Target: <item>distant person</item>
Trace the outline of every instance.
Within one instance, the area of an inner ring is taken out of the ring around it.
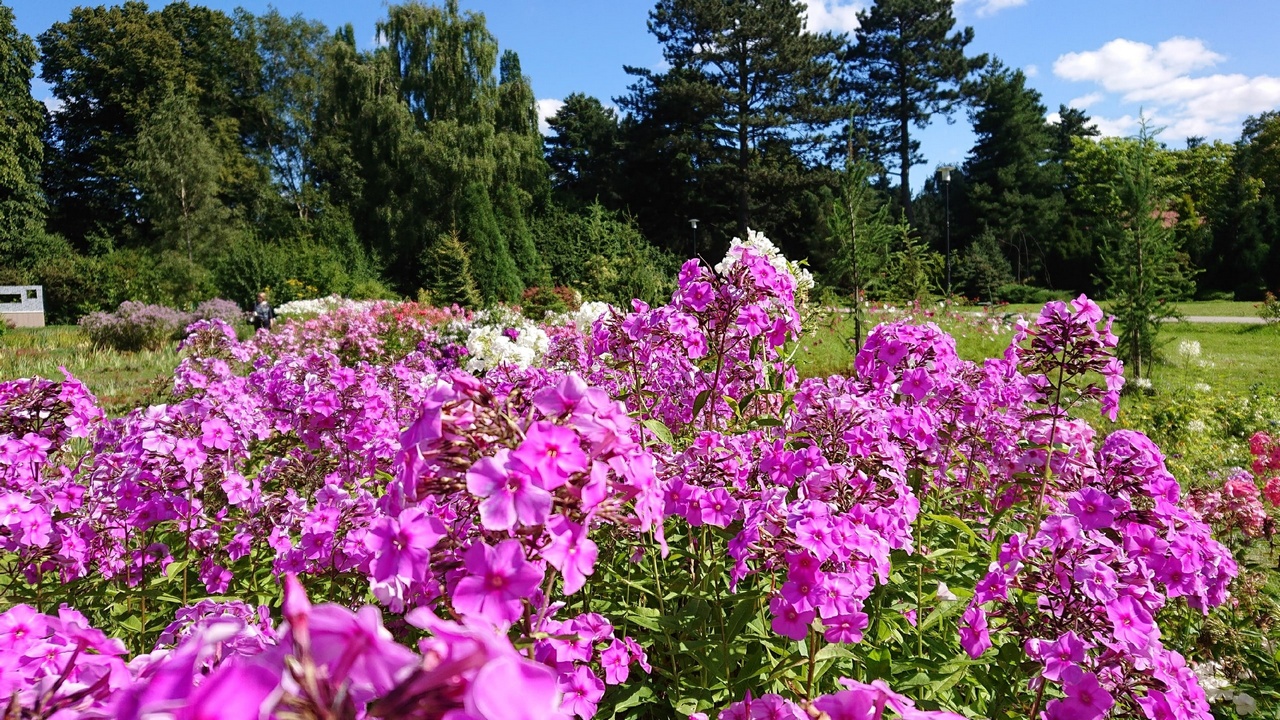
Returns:
[[[257,301],[254,307],[252,321],[253,326],[258,329],[270,330],[272,321],[275,316],[274,310],[268,301],[266,293],[260,292],[257,296]]]

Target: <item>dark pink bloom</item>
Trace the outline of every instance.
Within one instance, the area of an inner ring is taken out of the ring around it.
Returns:
[[[598,553],[597,545],[588,538],[584,527],[561,516],[556,516],[548,526],[553,538],[552,542],[542,549],[541,556],[553,567],[560,571],[564,579],[563,590],[567,596],[576,592],[585,584],[586,578],[593,573]]]
[[[573,430],[544,421],[533,424],[518,448],[511,455],[537,474],[538,485],[547,490],[553,490],[563,484],[564,480],[572,474],[584,471],[587,467],[587,459],[581,448],[578,436]]]
[[[509,462],[509,451],[504,448],[493,457],[482,458],[467,472],[466,481],[468,491],[484,500],[479,507],[481,523],[488,530],[510,530],[518,520],[524,526],[540,525],[545,522],[551,509],[552,498],[549,492],[534,481],[533,474],[526,472],[523,462]]]
[[[1068,500],[1068,508],[1079,519],[1081,527],[1086,530],[1110,527],[1114,520],[1115,515],[1113,511],[1114,501],[1112,497],[1106,493],[1093,487],[1085,487]]]
[[[780,597],[775,597],[770,603],[770,611],[773,616],[771,626],[774,632],[785,637],[798,641],[805,639],[808,634],[810,626],[817,614],[811,610],[802,611],[793,606]]]
[[[1073,667],[1064,677],[1064,690],[1066,697],[1049,703],[1046,709],[1045,716],[1047,720],[1095,720],[1104,716],[1114,704],[1114,698],[1101,686],[1095,673],[1085,672]]]
[[[584,720],[588,720],[595,715],[598,703],[604,693],[605,687],[604,683],[585,665],[578,665],[568,678],[561,678],[559,682],[560,689],[563,694],[561,709],[566,712],[576,715]]]
[[[544,570],[525,559],[521,542],[514,540],[506,540],[493,547],[479,541],[469,547],[464,556],[464,566],[469,575],[458,582],[452,597],[453,607],[461,614],[483,619],[495,625],[509,625],[522,616],[522,600],[532,595],[544,577]]]

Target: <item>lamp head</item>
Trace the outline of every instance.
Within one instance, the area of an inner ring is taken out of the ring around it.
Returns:
[[[697,229],[699,221],[700,220],[695,218],[689,220],[691,227],[695,230]]]

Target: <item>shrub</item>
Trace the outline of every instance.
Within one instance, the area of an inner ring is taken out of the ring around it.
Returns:
[[[577,310],[581,305],[581,300],[571,288],[562,287],[536,287],[527,289],[523,295],[521,308],[525,316],[534,320],[542,320],[548,312],[562,313]]]
[[[237,303],[219,298],[204,301],[197,305],[192,314],[191,320],[220,320],[230,325],[237,325],[246,323],[246,314]]]
[[[174,340],[176,335],[186,327],[191,316],[168,307],[125,300],[114,313],[94,312],[82,318],[79,323],[95,346],[123,351],[136,351],[146,349],[160,349]]]
[[[1258,314],[1266,323],[1271,324],[1280,322],[1280,301],[1273,292],[1267,292],[1262,303],[1258,305]]]

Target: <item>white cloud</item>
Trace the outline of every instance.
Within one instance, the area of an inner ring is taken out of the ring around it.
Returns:
[[[1054,111],[1047,114],[1045,119],[1047,123],[1054,125],[1058,124],[1061,120],[1061,115],[1058,111]]]
[[[1097,50],[1063,54],[1054,63],[1054,74],[1066,80],[1096,82],[1109,92],[1131,92],[1155,87],[1169,82],[1193,70],[1213,65],[1225,58],[1213,52],[1199,39],[1175,37],[1154,47],[1144,43],[1123,39],[1112,40]]]
[[[1006,9],[1022,6],[1026,4],[1028,0],[960,0],[955,4],[960,7],[967,6],[976,6],[975,14],[979,17],[988,17]]]
[[[1139,123],[1139,118],[1129,114],[1126,114],[1118,118],[1112,118],[1100,116],[1090,116],[1090,122],[1096,126],[1101,136],[1106,137],[1121,137],[1133,135],[1138,131]]]
[[[1093,92],[1071,101],[1072,107],[1085,107],[1107,99],[1142,107],[1155,126],[1164,128],[1167,137],[1176,138],[1198,135],[1228,137],[1238,132],[1240,121],[1246,116],[1272,109],[1280,105],[1280,76],[1227,74],[1194,75],[1195,71],[1212,67],[1227,59],[1196,38],[1175,37],[1154,46],[1122,38],[1110,41],[1096,50],[1063,54],[1054,62],[1054,74],[1065,80],[1096,83],[1106,94]],[[1096,118],[1103,134],[1127,134],[1137,128],[1132,108],[1128,114],[1114,119]]]
[[[1093,92],[1085,95],[1071,99],[1067,102],[1068,107],[1079,109],[1085,109],[1092,105],[1094,105],[1104,99],[1103,93],[1097,92]]]
[[[549,98],[537,100],[537,105],[539,120],[539,129],[542,135],[549,135],[550,129],[547,120],[556,114],[556,113],[565,103],[558,99]]]
[[[1029,64],[1023,68],[1023,74],[1028,78],[1034,78],[1038,76],[1040,71],[1038,65],[1034,64]]]
[[[852,33],[860,26],[856,15],[859,11],[866,8],[869,3],[858,0],[804,0],[807,7],[806,20],[806,28],[809,32],[816,33],[831,31],[838,33]]]
[[[41,100],[49,113],[54,114],[61,112],[65,105],[63,100],[50,96],[49,96]]]

